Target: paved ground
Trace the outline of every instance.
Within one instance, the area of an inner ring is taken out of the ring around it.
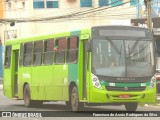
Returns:
[[[4,88],[3,87],[2,83],[2,79],[0,77],[0,89]]]
[[[2,83],[2,78],[0,78],[0,86]]]

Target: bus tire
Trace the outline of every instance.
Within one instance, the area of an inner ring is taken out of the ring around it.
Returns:
[[[76,86],[74,86],[71,91],[70,98],[70,103],[69,103],[71,107],[71,110],[75,112],[78,111],[82,111],[84,107],[84,103],[79,102],[78,91]]]
[[[126,111],[136,111],[137,107],[138,107],[138,103],[136,102],[132,102],[134,103],[125,103],[125,107]]]
[[[34,103],[33,102],[31,99],[30,90],[28,83],[26,86],[25,84],[24,91],[24,103],[25,107],[32,107]]]

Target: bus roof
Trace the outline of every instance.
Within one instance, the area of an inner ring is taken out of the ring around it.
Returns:
[[[25,37],[12,39],[7,40],[5,44],[6,45],[18,44],[23,43],[29,42],[42,40],[46,40],[52,38],[59,38],[69,36],[74,36],[86,33],[90,33],[89,30],[91,29],[81,29],[83,30],[78,30],[63,32],[52,33],[42,34],[34,35],[29,37]]]
[[[106,28],[117,29],[115,28],[122,29],[134,29],[132,28],[139,30],[137,29],[142,30],[142,29],[145,30],[143,29],[150,30],[146,28],[136,27],[137,26],[132,26],[116,25],[107,25],[105,26],[95,26],[90,28],[86,28],[72,31],[62,32],[53,33],[41,34],[36,35],[28,37],[24,37],[20,38],[10,39],[6,41],[5,45],[9,45],[22,43],[35,41],[42,40],[46,40],[52,38],[58,38],[62,37],[69,36],[79,35],[85,33],[89,33],[90,35],[91,29],[94,30],[92,29]]]

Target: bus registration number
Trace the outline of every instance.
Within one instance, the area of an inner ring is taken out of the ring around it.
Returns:
[[[119,98],[130,98],[130,95],[128,94],[123,94],[119,95]]]

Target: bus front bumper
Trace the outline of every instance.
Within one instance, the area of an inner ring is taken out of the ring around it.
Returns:
[[[93,87],[92,89],[91,87],[89,99],[89,103],[115,103],[119,102],[117,103],[130,102],[135,102],[146,103],[150,103],[155,102],[156,98],[156,87],[152,88],[153,89],[149,89],[149,88],[143,91],[135,92],[131,92],[117,91],[113,91],[101,90]],[[122,97],[123,96],[125,97]]]

